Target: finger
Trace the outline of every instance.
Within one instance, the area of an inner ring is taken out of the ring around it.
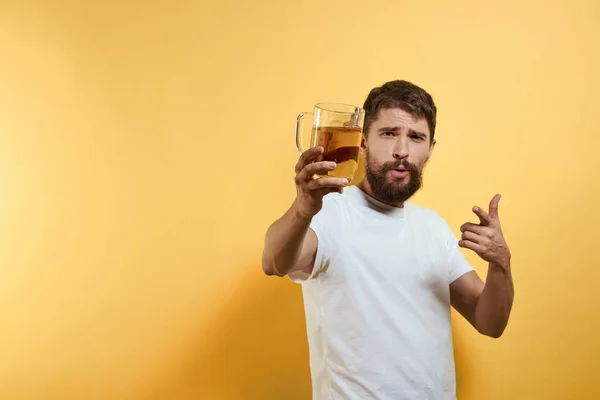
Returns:
[[[324,152],[324,148],[321,146],[315,146],[317,147],[310,148],[303,152],[299,158],[295,168],[297,175],[304,167],[312,162],[320,155]]]
[[[323,174],[335,169],[337,165],[335,162],[330,162],[323,161],[319,162],[316,162],[309,164],[303,168],[299,175],[299,178],[305,180],[311,179],[314,174]]]
[[[463,224],[460,228],[460,232],[470,231],[480,235],[482,235],[486,233],[486,227],[481,226],[481,225],[468,222],[468,223]]]
[[[311,191],[320,189],[325,188],[340,188],[344,187],[348,185],[348,180],[344,178],[320,178],[318,179],[314,179],[310,181],[306,184],[306,188]]]
[[[478,244],[482,244],[484,240],[484,237],[473,232],[469,231],[466,231],[462,233],[461,238],[463,240],[473,242]]]
[[[494,219],[498,219],[498,206],[501,196],[500,194],[496,194],[491,201],[489,207],[489,213],[490,217]]]
[[[335,192],[339,193],[343,193],[344,187],[326,187],[324,188],[318,189],[312,192],[317,197],[322,197],[330,193],[335,193]]]
[[[324,150],[322,146],[317,146],[308,149],[302,153],[296,165],[295,169],[296,175],[307,165],[314,161],[318,156],[322,154]]]
[[[476,243],[469,240],[460,240],[458,243],[459,247],[466,248],[474,251],[479,254],[482,250],[482,246]]]
[[[489,225],[491,221],[491,217],[483,210],[476,206],[474,207],[473,208],[473,212],[479,217],[481,224],[481,225],[485,226]]]
[[[461,226],[461,232],[471,232],[483,238],[488,238],[488,239],[492,237],[494,233],[494,227],[484,226],[477,224],[470,223],[466,223]]]

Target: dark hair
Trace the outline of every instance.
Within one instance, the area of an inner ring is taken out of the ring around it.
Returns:
[[[394,80],[386,83],[380,87],[373,88],[364,103],[365,115],[364,128],[363,130],[366,136],[373,121],[375,121],[381,109],[396,108],[400,108],[416,117],[425,118],[428,124],[430,132],[430,141],[433,141],[435,131],[437,110],[434,102],[430,94],[423,89],[407,81],[401,80]]]

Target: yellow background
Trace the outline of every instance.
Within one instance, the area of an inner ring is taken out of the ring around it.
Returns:
[[[0,12],[0,399],[167,399],[310,399],[308,356],[300,288],[286,280],[261,276],[260,257],[265,229],[294,201],[293,168],[298,156],[292,136],[296,115],[321,100],[361,104],[370,89],[390,79],[408,79],[431,91],[439,107],[438,145],[425,173],[425,187],[413,201],[438,210],[457,232],[461,223],[474,220],[472,205],[487,206],[494,193],[501,192],[500,217],[512,252],[516,295],[513,314],[506,333],[499,341],[479,336],[461,318],[455,318],[458,399],[600,399],[599,301],[600,261],[599,173],[600,7],[596,1],[459,2],[352,1],[140,1],[2,2]],[[487,265],[470,253],[466,253],[484,278]]]

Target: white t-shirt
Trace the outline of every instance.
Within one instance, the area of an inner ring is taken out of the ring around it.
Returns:
[[[455,399],[455,370],[451,324],[449,284],[460,276],[473,269],[458,248],[457,239],[446,222],[435,212],[407,201],[403,208],[388,206],[367,195],[355,186],[348,186],[342,194],[329,194],[323,198],[323,209],[313,218],[311,226],[318,236],[318,249],[312,274],[296,272],[289,275],[292,280],[302,284],[310,355],[310,365],[313,389],[313,400],[386,400]]]

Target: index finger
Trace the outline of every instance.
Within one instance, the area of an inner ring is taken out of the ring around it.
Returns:
[[[322,146],[317,146],[308,149],[302,153],[296,165],[295,170],[296,174],[300,172],[304,167],[316,159],[324,150]]]

